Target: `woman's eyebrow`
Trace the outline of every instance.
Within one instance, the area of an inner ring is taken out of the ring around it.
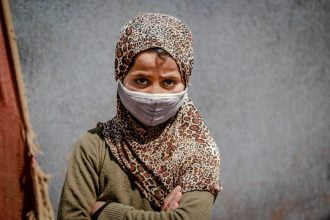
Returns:
[[[174,72],[166,72],[160,75],[162,76],[160,77],[165,78],[180,78],[181,76]]]

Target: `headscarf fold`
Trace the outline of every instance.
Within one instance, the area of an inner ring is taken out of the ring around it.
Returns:
[[[155,206],[160,208],[167,195],[179,184],[182,188],[182,192],[197,191],[208,191],[216,195],[221,189],[219,180],[220,170],[220,158],[217,146],[202,118],[190,98],[185,101],[176,115],[167,121],[159,125],[150,127],[144,125],[138,121],[124,108],[117,94],[117,113],[115,117],[106,123],[98,123],[103,130],[106,142],[112,154],[123,169],[132,176],[141,193]],[[132,61],[137,54],[145,50],[156,47],[166,50],[177,63],[183,80],[186,86],[191,74],[193,61],[192,36],[187,26],[178,19],[168,15],[152,13],[142,13],[125,24],[121,32],[116,48],[115,73],[116,79],[123,80],[127,73]]]

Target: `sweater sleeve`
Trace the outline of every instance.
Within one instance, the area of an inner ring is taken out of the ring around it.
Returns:
[[[60,200],[59,209],[57,219],[59,220],[66,219],[90,219],[91,210],[96,201],[98,190],[98,174],[99,168],[97,163],[99,160],[99,148],[97,148],[97,139],[91,138],[93,134],[85,133],[78,140],[74,145],[74,149],[69,162]]]
[[[58,213],[58,220],[77,219],[85,220],[86,219],[91,219],[91,214],[92,208],[97,200],[100,193],[99,174],[101,169],[103,158],[105,154],[104,150],[100,145],[100,139],[90,133],[84,133],[74,145],[74,149],[69,162],[66,176],[62,191]],[[173,212],[146,211],[137,209],[132,206],[120,203],[112,202],[105,207],[97,218],[100,220],[140,220],[144,219],[151,220],[208,220],[210,216],[212,209],[214,197],[211,193],[203,191],[186,192],[183,195],[178,208]]]
[[[196,191],[184,193],[180,202],[179,208],[172,212],[159,211],[151,211],[137,210],[130,206],[118,203],[111,203],[104,208],[99,216],[98,220],[109,220],[107,219],[116,220],[208,220],[210,217],[214,200],[214,196],[210,193],[205,191]]]

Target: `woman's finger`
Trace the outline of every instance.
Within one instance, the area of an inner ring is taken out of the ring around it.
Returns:
[[[173,191],[173,195],[171,197],[171,201],[169,202],[173,203],[177,202],[178,204],[182,196],[181,190],[181,186],[177,186]]]
[[[164,203],[168,203],[175,197],[178,192],[181,192],[181,186],[176,186],[167,196],[164,201]]]
[[[101,201],[97,201],[94,205],[92,211],[92,215],[94,213],[106,203],[107,202]]]
[[[182,197],[182,193],[181,192],[177,192],[179,193],[176,193],[172,200],[170,202],[171,208],[170,208],[171,210],[169,211],[174,211],[175,209],[179,207],[179,203]]]
[[[172,211],[178,207],[178,204],[182,196],[181,190],[181,186],[177,186],[171,191],[165,199],[162,207],[161,208],[162,211]]]

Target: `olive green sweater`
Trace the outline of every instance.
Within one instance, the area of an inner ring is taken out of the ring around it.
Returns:
[[[134,219],[139,220],[145,219],[152,220],[165,220],[169,219],[174,220],[178,219],[193,220],[209,220],[214,200],[214,196],[210,193],[205,191],[197,191],[184,193],[182,197],[178,208],[172,212],[159,211],[154,209],[149,202],[140,192],[128,175],[122,169],[117,163],[107,147],[100,128],[96,128],[82,135],[75,144],[73,152],[67,168],[67,172],[60,200],[58,215],[58,219],[90,219],[92,209],[96,201],[117,201],[107,204],[98,217],[98,219],[121,220],[125,219],[130,220]]]

